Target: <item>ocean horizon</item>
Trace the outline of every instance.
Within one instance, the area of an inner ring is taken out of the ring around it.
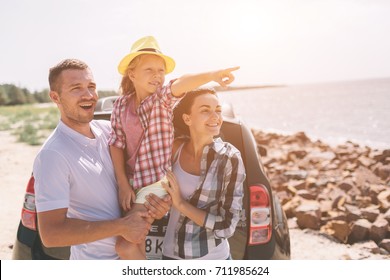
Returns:
[[[282,86],[239,89],[217,92],[220,100],[233,106],[235,112],[249,127],[267,132],[273,132],[281,134],[292,134],[302,131],[314,141],[319,140],[332,146],[338,145],[349,141],[376,149],[390,149],[390,78],[363,80]]]

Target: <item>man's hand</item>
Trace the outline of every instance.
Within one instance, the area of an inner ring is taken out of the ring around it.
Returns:
[[[163,198],[162,199],[152,193],[147,196],[146,197],[146,201],[144,205],[148,210],[149,215],[154,219],[161,219],[169,210],[172,204],[171,196],[167,195]]]
[[[123,234],[122,235],[125,239],[133,243],[138,244],[144,241],[150,229],[151,225],[146,219],[151,217],[150,216],[147,211],[130,211],[126,216],[122,218],[124,220],[126,228]]]

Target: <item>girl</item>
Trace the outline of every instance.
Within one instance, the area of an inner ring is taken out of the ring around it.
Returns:
[[[174,60],[168,56],[162,54],[157,42],[151,35],[140,39],[133,44],[130,53],[121,60],[118,69],[123,76],[121,84],[121,97],[115,102],[111,119],[112,131],[109,145],[118,185],[119,202],[124,212],[144,210],[145,197],[151,192],[161,197],[166,194],[161,182],[171,165],[170,159],[173,140],[173,108],[186,92],[209,82],[214,81],[225,87],[233,81],[234,77],[231,72],[240,68],[238,67],[230,68],[206,73],[187,75],[171,81],[164,87],[165,75],[173,71],[175,64]],[[121,259],[145,259],[145,249],[144,242],[137,244],[130,243],[118,236],[116,248]],[[152,223],[154,218],[162,217],[151,216],[148,221]]]

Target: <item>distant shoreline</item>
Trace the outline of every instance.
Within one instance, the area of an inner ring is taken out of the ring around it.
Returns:
[[[248,85],[250,86],[229,86],[228,88],[224,88],[220,86],[217,86],[213,87],[217,92],[224,91],[233,91],[240,90],[257,89],[275,88],[281,87],[285,87],[288,85],[253,85],[255,86]]]

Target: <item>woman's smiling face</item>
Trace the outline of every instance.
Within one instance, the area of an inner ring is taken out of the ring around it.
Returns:
[[[183,118],[186,124],[189,126],[191,133],[195,133],[195,135],[216,136],[220,133],[220,129],[223,122],[222,113],[222,108],[216,95],[208,93],[210,94],[201,94],[195,98],[191,108],[190,114],[183,114]]]

